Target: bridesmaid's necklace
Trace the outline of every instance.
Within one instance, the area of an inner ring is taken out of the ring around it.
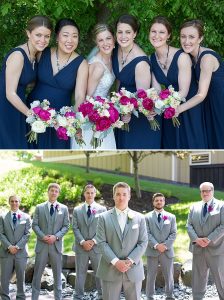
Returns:
[[[56,56],[56,63],[58,71],[59,71],[65,67],[66,67],[72,55],[72,51],[70,54],[67,60],[64,65],[60,66],[58,54],[58,47],[55,52]]]
[[[122,56],[121,58],[121,62],[122,68],[124,66],[127,61],[127,59],[129,55],[132,51],[134,46],[134,43],[131,49],[130,49],[125,58],[122,50],[121,48],[121,52]]]
[[[170,50],[169,46],[168,44],[168,46],[167,53],[165,62],[163,63],[159,60],[158,55],[155,53],[157,61],[160,65],[163,70],[167,70],[168,59],[169,53],[169,48]]]
[[[35,59],[35,57],[32,61],[31,56],[31,54],[28,42],[26,43],[27,47],[29,56],[29,59],[33,69],[34,69]]]

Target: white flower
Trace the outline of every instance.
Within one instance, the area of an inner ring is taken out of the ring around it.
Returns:
[[[159,100],[155,101],[155,106],[157,109],[161,109],[164,105],[164,102],[162,100]]]
[[[134,218],[134,213],[132,211],[128,211],[128,219],[131,220]]]
[[[59,126],[66,127],[67,123],[66,117],[65,117],[58,115],[57,117],[57,121]]]
[[[30,124],[34,122],[35,120],[35,116],[34,115],[30,115],[26,118],[26,122]]]
[[[32,102],[31,105],[31,109],[35,107],[41,106],[40,105],[40,101],[38,100],[36,100]]]
[[[52,117],[53,117],[57,114],[56,113],[55,109],[49,109],[51,110],[47,110],[50,112],[51,116]]]
[[[35,121],[31,126],[33,132],[40,133],[44,133],[46,130],[46,125],[42,122],[44,121]]]

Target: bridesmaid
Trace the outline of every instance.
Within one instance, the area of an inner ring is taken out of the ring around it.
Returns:
[[[117,31],[116,33],[118,45],[115,47],[112,59],[113,71],[119,83],[119,91],[122,87],[131,92],[136,92],[136,90],[141,88],[146,89],[150,88],[151,79],[149,59],[140,47],[134,41],[139,29],[139,27],[136,17],[129,15],[122,15],[118,20],[116,24]],[[146,117],[139,113],[139,119],[132,115],[129,125],[129,132],[123,131],[119,129],[116,134],[117,144],[117,149],[156,149],[160,148],[161,131],[155,131],[157,132],[151,130],[149,122]]]
[[[89,59],[89,73],[87,90],[87,94],[94,97],[96,96],[107,97],[110,89],[113,83],[114,83],[115,77],[112,70],[112,66],[111,57],[114,46],[114,37],[112,28],[108,24],[95,24],[93,31],[94,40],[98,49],[98,53]],[[101,146],[97,147],[97,150],[110,149],[116,149],[115,137],[113,131],[102,140]],[[73,138],[72,143],[72,148],[75,149],[81,148],[82,149],[93,149],[92,145],[90,144],[92,136],[92,130],[83,130],[83,137],[86,145],[79,147]]]
[[[198,90],[192,98],[187,103],[183,104],[179,107],[179,113],[194,107],[204,100],[203,104],[205,116],[205,123],[208,140],[208,145],[210,149],[224,149],[224,124],[223,120],[224,112],[224,64],[222,59],[219,54],[212,50],[204,47],[200,45],[203,39],[204,32],[203,23],[199,20],[191,20],[182,24],[180,34],[181,46],[185,52],[191,54],[195,69],[196,78],[198,82]]]
[[[46,48],[42,54],[38,66],[38,77],[36,86],[28,97],[30,102],[37,99],[40,100],[48,99],[52,107],[59,111],[62,106],[72,106],[72,97],[73,91],[75,96],[75,107],[77,110],[78,106],[85,100],[88,72],[88,66],[85,59],[75,51],[78,45],[79,39],[79,29],[76,23],[70,19],[60,19],[56,24],[55,28],[57,47],[50,48]],[[53,128],[47,128],[46,132],[38,135],[38,149],[70,149],[70,140],[59,140],[56,134],[56,130]]]
[[[173,47],[168,44],[169,39],[171,38],[172,30],[171,24],[169,22],[165,17],[157,16],[153,20],[149,30],[149,38],[150,42],[155,49],[155,53],[151,54],[151,61],[153,76],[153,84],[156,88],[156,82],[167,87],[171,84],[177,92],[178,91],[182,97],[188,99],[196,93],[197,87],[196,79],[192,75],[192,65],[190,57],[181,50]],[[173,126],[171,119],[162,119],[163,126],[162,137],[162,148],[167,149],[191,149],[206,148],[206,137],[204,127],[203,116],[201,107],[198,107],[193,110],[189,110],[189,112],[181,115],[179,119],[181,124],[179,128]]]
[[[27,132],[26,127],[26,118],[29,114],[29,109],[26,103],[25,98],[26,89],[27,85],[36,79],[36,57],[38,53],[43,51],[49,44],[52,27],[50,20],[44,16],[35,16],[30,19],[27,25],[26,33],[28,37],[28,41],[25,43],[11,50],[4,59],[0,76],[0,149],[28,149],[27,140],[25,136]]]

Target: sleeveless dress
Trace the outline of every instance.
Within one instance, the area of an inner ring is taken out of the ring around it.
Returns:
[[[117,146],[118,149],[160,149],[161,145],[161,129],[156,131],[151,130],[149,121],[147,119],[143,114],[139,113],[139,119],[132,114],[131,120],[129,124],[129,132],[119,129],[115,131],[115,134]],[[131,92],[136,92],[137,88],[136,89],[135,70],[137,64],[142,61],[146,61],[150,66],[149,58],[146,56],[136,57],[125,66],[121,71],[119,70],[118,53],[118,48],[116,45],[112,58],[113,70],[116,78],[119,82],[119,90],[123,87],[127,90]],[[160,123],[160,117],[156,116],[159,123]]]
[[[162,116],[162,133],[163,131],[162,140],[162,149],[204,149],[208,147],[207,142],[205,127],[205,123],[204,119],[203,108],[201,103],[193,108],[186,111],[181,114],[178,118],[180,122],[180,127],[174,127],[171,119],[164,119]],[[152,72],[154,73],[155,77],[159,84],[164,85],[166,88],[170,85],[172,85],[176,91],[179,91],[178,76],[178,59],[182,52],[184,51],[180,49],[175,53],[172,61],[168,70],[167,75],[163,72],[158,63],[154,52],[151,56]],[[190,86],[186,101],[192,97],[197,93],[197,82],[192,68],[192,77]]]
[[[42,100],[46,99],[50,101],[50,106],[58,110],[64,106],[71,106],[71,100],[73,91],[75,90],[76,80],[78,69],[84,58],[81,56],[79,56],[74,59],[57,73],[54,76],[51,61],[51,52],[50,48],[46,48],[43,52],[39,61],[38,66],[37,77],[37,81],[36,85],[31,93],[28,97],[30,103],[35,100]],[[46,132],[38,135],[37,149],[70,149],[70,142],[68,139],[67,141],[58,139],[55,128],[47,128]]]
[[[208,93],[205,100],[202,103],[204,108],[205,116],[205,121],[208,140],[208,145],[210,149],[224,149],[224,120],[223,122],[224,114],[224,63],[220,55],[215,52],[211,50],[205,50],[200,55],[195,67],[195,71],[197,80],[199,81],[200,75],[200,65],[202,57],[207,54],[210,54],[217,58],[219,63],[219,67],[212,75]]]
[[[102,64],[104,68],[104,73],[100,80],[98,85],[93,95],[94,97],[96,96],[107,97],[110,89],[112,85],[114,82],[115,78],[114,74],[110,72],[110,71],[100,58],[93,56],[88,63],[91,64],[95,62],[98,62]],[[71,139],[71,149],[93,149],[92,145],[90,144],[92,137],[92,130],[83,130],[83,138],[85,142],[85,145],[80,146],[76,143],[75,139]],[[112,132],[106,136],[103,140],[100,146],[95,149],[97,150],[101,150],[116,149],[115,137],[113,132]]]
[[[28,133],[26,126],[26,116],[20,112],[7,100],[6,95],[6,85],[5,78],[6,66],[6,62],[10,54],[16,51],[21,52],[24,58],[24,63],[21,74],[19,80],[17,89],[17,93],[21,100],[26,104],[25,96],[26,90],[27,85],[35,80],[36,76],[36,67],[32,68],[32,65],[26,53],[23,49],[18,47],[11,50],[6,56],[3,61],[2,68],[0,75],[0,149],[27,149],[28,147],[27,138],[24,136]]]

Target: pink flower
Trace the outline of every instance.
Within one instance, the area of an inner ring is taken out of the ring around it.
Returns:
[[[130,103],[134,105],[134,108],[138,108],[138,104],[137,99],[133,98],[130,98]]]
[[[55,207],[55,208],[58,212],[60,209],[59,210],[59,206],[58,203]]]
[[[167,98],[169,98],[167,97],[171,94],[169,90],[170,89],[164,89],[166,90],[162,90],[159,95],[160,99],[163,100]]]
[[[91,111],[88,115],[90,121],[94,122],[94,123],[98,121],[100,118],[100,116],[98,112],[96,111]]]
[[[92,209],[91,214],[95,214],[94,215],[96,214],[96,209]]]
[[[65,117],[75,117],[75,113],[71,111],[65,113]]]
[[[146,110],[151,111],[153,109],[154,105],[153,100],[149,98],[145,98],[144,100],[143,98],[142,104],[143,106]]]
[[[211,205],[208,206],[208,211],[209,213],[213,211],[213,206]]]
[[[90,114],[93,110],[93,104],[89,102],[85,102],[81,104],[78,109],[79,112],[82,112],[83,116],[85,117]]]
[[[108,110],[110,115],[110,117],[109,117],[112,123],[115,123],[119,118],[119,114],[117,110],[118,109],[115,109],[112,103],[109,104],[110,106]]]
[[[165,119],[169,119],[175,116],[175,109],[171,107],[169,107],[165,109],[164,113],[164,117]]]
[[[38,114],[38,116],[39,116],[41,120],[46,121],[50,120],[51,116],[51,113],[49,111],[41,109]]]
[[[146,94],[145,90],[141,89],[138,89],[137,92],[137,96],[138,98],[142,98],[143,99],[147,97],[147,92]]]
[[[96,126],[96,131],[104,131],[108,129],[109,127],[110,129],[111,124],[112,124],[110,119],[106,117],[104,117],[100,118],[98,121],[97,119]]]
[[[168,220],[168,216],[164,215],[163,218],[164,222],[166,220]]]
[[[18,214],[17,216],[19,221],[21,218],[21,214]]]
[[[32,109],[35,114],[39,115],[39,113],[42,109],[42,108],[38,106],[39,107],[35,107]]]
[[[56,130],[57,137],[60,139],[64,140],[68,140],[67,129],[61,126]]]
[[[130,98],[129,98],[126,96],[122,96],[119,101],[121,101],[119,102],[123,105],[128,105],[126,104],[130,103]]]
[[[105,103],[105,99],[101,98],[100,96],[96,96],[95,98],[98,102]]]

